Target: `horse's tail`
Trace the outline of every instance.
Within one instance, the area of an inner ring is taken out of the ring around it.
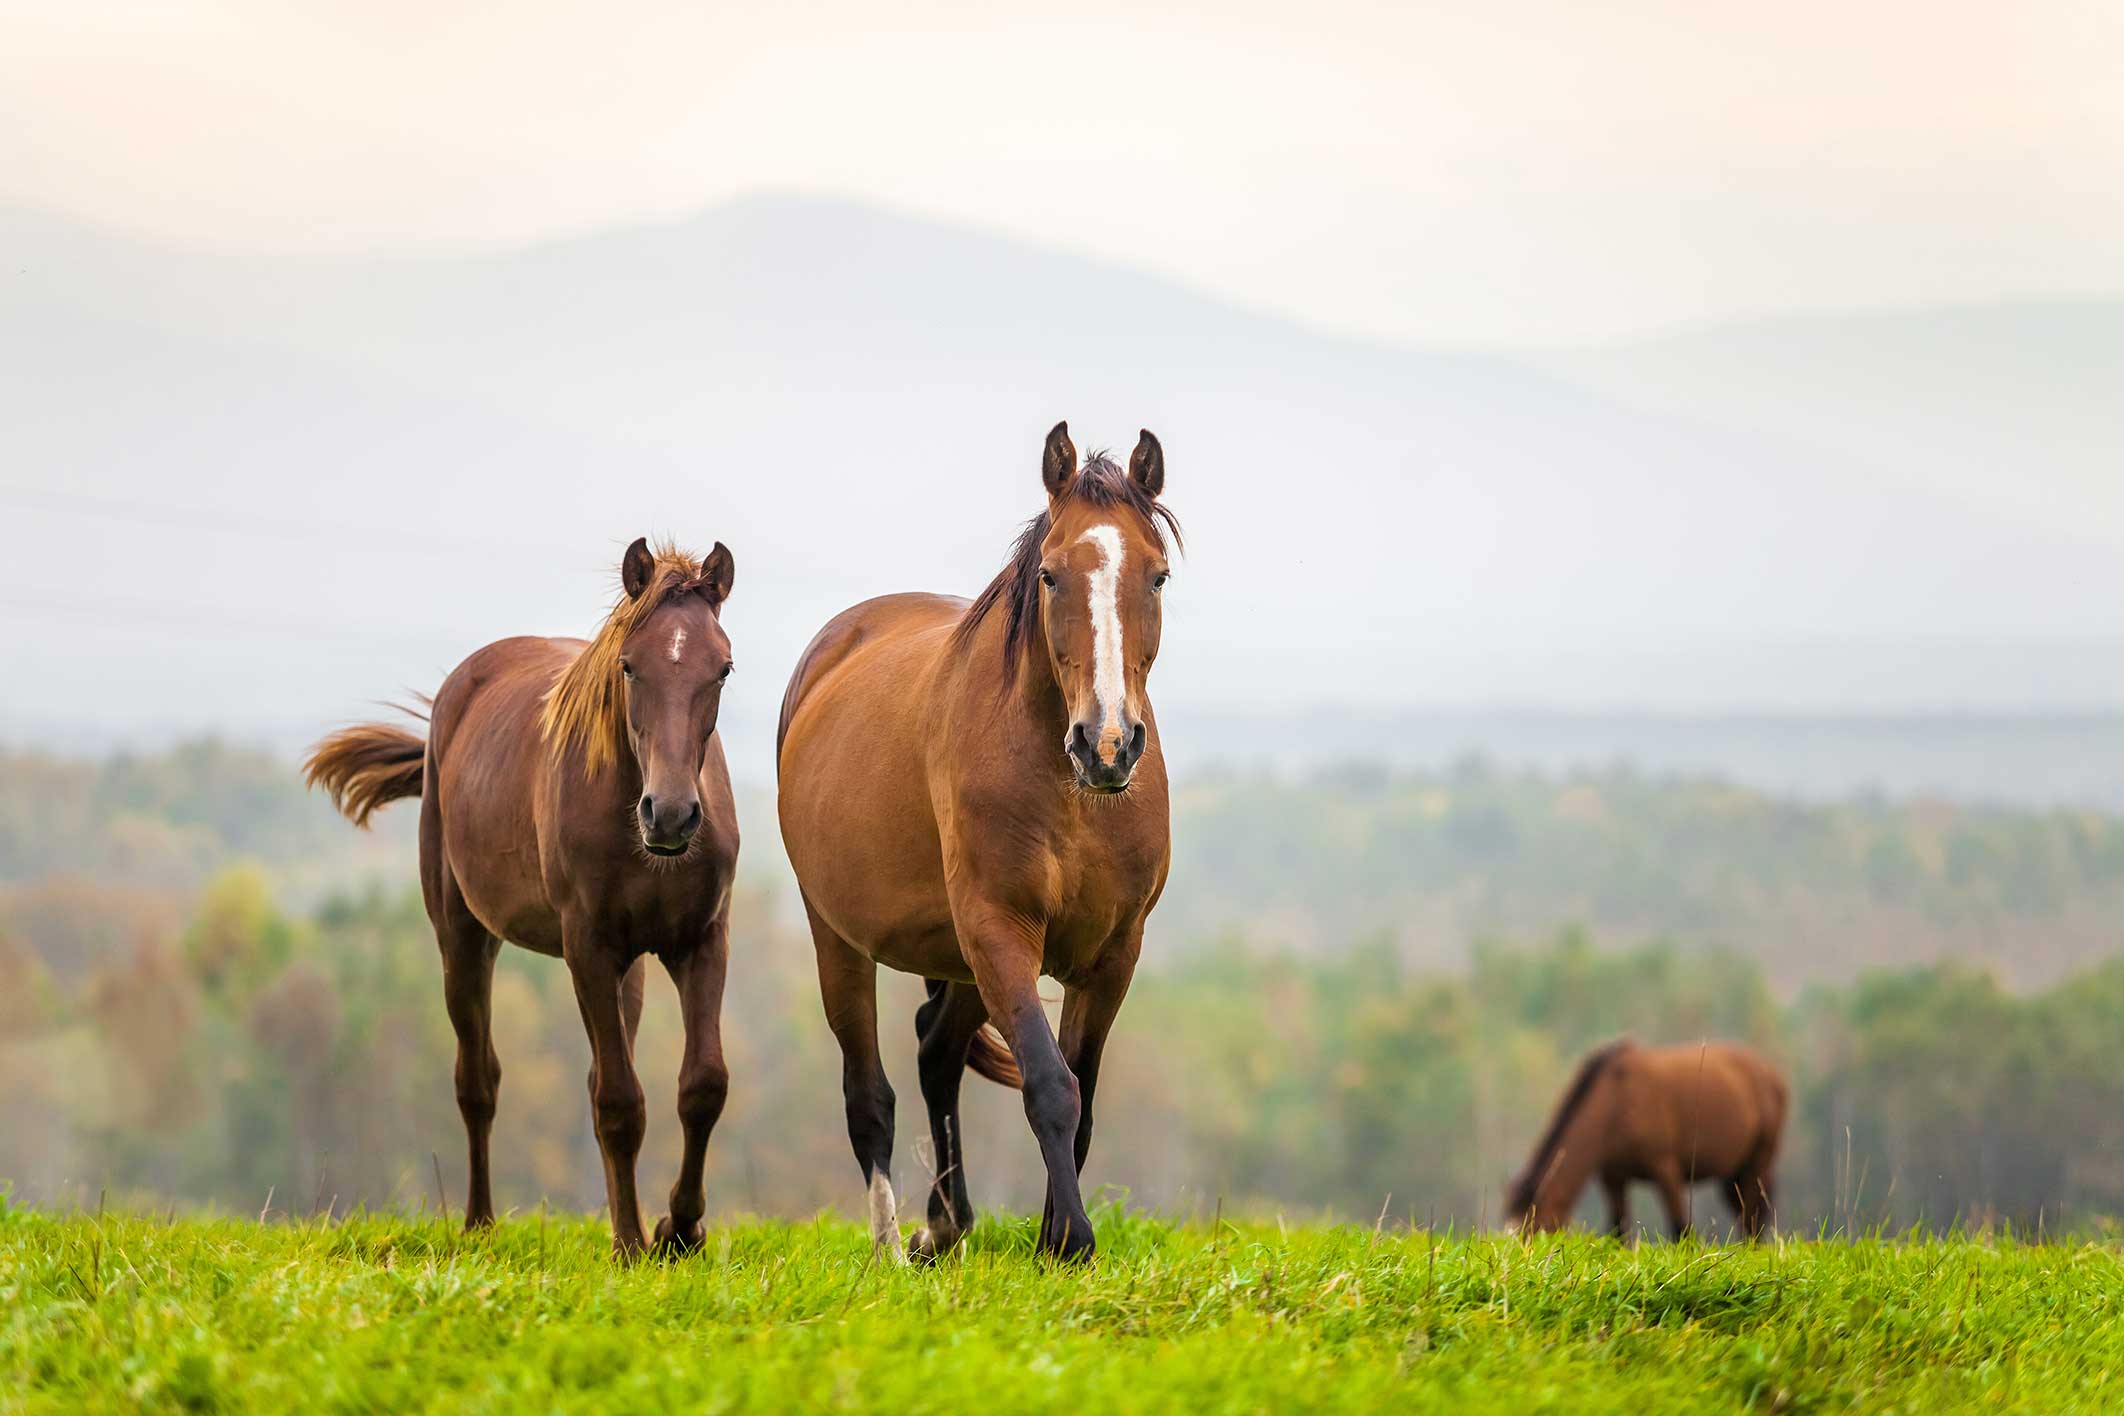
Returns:
[[[373,812],[390,802],[419,796],[422,787],[426,746],[423,736],[388,724],[370,723],[352,726],[327,736],[316,745],[304,764],[305,782],[311,787],[323,787],[337,809],[358,827],[366,828]]]
[[[978,1075],[1006,1087],[1022,1090],[1023,1084],[1022,1074],[1006,1042],[992,1024],[984,1023],[976,1033],[969,1047],[967,1067]]]

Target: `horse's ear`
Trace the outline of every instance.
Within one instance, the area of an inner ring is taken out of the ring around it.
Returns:
[[[1060,498],[1066,493],[1077,472],[1077,452],[1069,436],[1067,422],[1063,421],[1056,424],[1047,435],[1043,452],[1042,472],[1044,485],[1051,498]]]
[[[648,588],[654,576],[655,559],[648,546],[646,538],[637,538],[626,550],[621,565],[621,575],[623,588],[629,599],[638,599]]]
[[[726,546],[718,540],[703,563],[699,583],[699,587],[711,606],[719,606],[728,596],[734,584],[734,558]]]
[[[1161,494],[1165,480],[1165,470],[1162,447],[1155,435],[1149,429],[1142,429],[1138,443],[1131,456],[1129,468],[1130,476],[1153,499]]]

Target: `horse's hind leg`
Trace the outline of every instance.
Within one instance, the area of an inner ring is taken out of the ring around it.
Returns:
[[[912,1240],[909,1253],[917,1259],[932,1260],[952,1248],[972,1224],[973,1212],[965,1180],[959,1101],[971,1041],[988,1016],[976,988],[968,984],[930,981],[928,999],[916,1012],[920,1084],[929,1116],[937,1172],[928,1197],[927,1224]]]
[[[680,1171],[670,1195],[668,1215],[657,1224],[654,1237],[659,1249],[681,1253],[698,1247],[703,1240],[702,1219],[705,1212],[704,1161],[708,1140],[727,1099],[728,1077],[720,1034],[720,1011],[727,968],[727,916],[717,920],[706,937],[688,953],[666,962],[679,996],[684,1028],[684,1051],[678,1082],[678,1109],[683,1135]]]
[[[1728,1199],[1733,1208],[1740,1231],[1750,1239],[1760,1238],[1771,1221],[1774,1189],[1774,1178],[1768,1169],[1749,1168],[1733,1178],[1728,1188]]]
[[[1678,1241],[1690,1235],[1692,1231],[1692,1218],[1690,1212],[1690,1194],[1679,1165],[1669,1165],[1656,1173],[1653,1178],[1658,1188],[1673,1238]]]
[[[456,1094],[468,1141],[469,1162],[465,1226],[469,1230],[491,1225],[494,1219],[489,1158],[489,1139],[497,1102],[501,1067],[492,1044],[491,1005],[493,971],[500,944],[471,914],[453,880],[445,880],[436,928],[443,966],[445,1002],[457,1041],[455,1076]]]
[[[1627,1238],[1629,1218],[1627,1183],[1626,1177],[1612,1173],[1602,1175],[1601,1182],[1610,1217],[1609,1232],[1617,1240]]]
[[[896,1259],[905,1259],[890,1174],[895,1122],[895,1098],[882,1064],[877,1035],[875,962],[842,940],[805,901],[813,936],[824,1011],[843,1054],[843,1088],[850,1141],[867,1186],[870,1232],[874,1245]]]

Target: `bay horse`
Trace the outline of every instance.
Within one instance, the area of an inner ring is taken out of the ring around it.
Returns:
[[[1775,1163],[1787,1112],[1788,1088],[1772,1064],[1748,1047],[1721,1042],[1648,1049],[1624,1038],[1586,1056],[1524,1168],[1508,1187],[1507,1212],[1528,1232],[1564,1228],[1587,1181],[1597,1175],[1607,1198],[1612,1234],[1624,1235],[1628,1217],[1626,1185],[1646,1180],[1657,1187],[1673,1234],[1679,1239],[1692,1228],[1686,1187],[1703,1177],[1717,1178],[1743,1232],[1754,1239],[1774,1220]]]
[[[686,1252],[703,1242],[705,1145],[726,1101],[727,1075],[720,1034],[732,882],[739,843],[729,774],[716,728],[723,687],[734,667],[719,613],[735,579],[733,557],[719,541],[704,560],[636,539],[623,555],[620,598],[592,640],[510,637],[477,650],[446,678],[430,703],[428,739],[390,724],[358,724],[323,739],[306,761],[306,777],[359,827],[384,803],[419,796],[419,877],[442,957],[444,997],[457,1040],[456,1091],[470,1151],[466,1230],[493,1223],[488,1144],[500,1077],[489,1017],[494,964],[502,939],[566,962],[591,1046],[590,1096],[606,1180],[615,1255],[631,1259],[645,1249],[634,1171],[647,1120],[632,1057],[647,955],[658,956],[677,986],[685,1032],[677,1103],[684,1136],[680,1172],[654,1236],[659,1252]]]
[[[1165,885],[1170,857],[1168,785],[1146,682],[1160,643],[1160,598],[1179,524],[1158,500],[1166,477],[1160,441],[1145,429],[1125,470],[1097,452],[1080,464],[1065,423],[1048,432],[1041,459],[1046,508],[1023,528],[1003,569],[975,599],[904,593],[864,601],[830,620],[805,650],[785,694],[778,731],[779,823],[811,927],[826,1018],[843,1052],[843,1089],[850,1140],[865,1180],[873,1244],[903,1258],[891,1177],[895,1098],[878,1056],[875,980],[879,963],[930,981],[917,1017],[919,1072],[938,1168],[913,1256],[931,1260],[952,1248],[972,1224],[957,1113],[965,1069],[1020,1090],[1048,1175],[1039,1249],[1062,1259],[1090,1258],[1096,1243],[1080,1192],[1102,1050],[1137,964],[1146,919]],[[1043,972],[1065,986],[1059,1040],[1051,1029],[1036,986]]]

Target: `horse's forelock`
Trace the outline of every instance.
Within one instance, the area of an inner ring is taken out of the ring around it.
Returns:
[[[1013,671],[1031,639],[1031,629],[1038,612],[1038,574],[1044,543],[1052,528],[1051,511],[1044,510],[1025,524],[1012,545],[1003,568],[967,609],[953,633],[953,648],[964,650],[990,612],[1001,603],[1007,615],[1003,655],[1006,671]],[[1177,517],[1101,449],[1086,456],[1069,488],[1067,501],[1125,509],[1134,513],[1163,554],[1170,547],[1184,550],[1184,539]]]
[[[587,769],[593,776],[615,761],[622,738],[624,702],[618,683],[621,652],[629,637],[675,595],[691,590],[701,582],[705,567],[699,559],[665,542],[657,547],[648,591],[631,598],[623,591],[594,637],[554,681],[543,702],[540,731],[548,751],[558,754],[579,746]]]

